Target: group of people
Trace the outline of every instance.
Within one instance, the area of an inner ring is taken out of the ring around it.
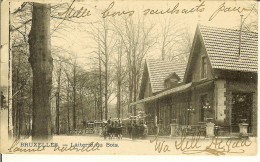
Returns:
[[[123,127],[125,131],[129,138],[133,139],[144,138],[148,135],[148,128],[145,122],[135,122],[129,121],[127,125],[123,126],[122,123],[122,121],[118,118],[117,120],[113,120],[112,121],[111,116],[107,121],[104,126],[103,133],[104,138],[106,139],[107,137],[110,139],[116,138],[121,139],[123,134]]]
[[[107,120],[107,124],[111,126],[112,127],[121,127],[122,125],[121,119],[119,117],[118,119],[113,121],[111,117]]]
[[[144,123],[139,124],[135,123],[129,123],[127,126],[127,130],[129,137],[130,138],[134,140],[135,139],[141,138],[145,138],[148,134],[148,128],[146,124]]]
[[[107,119],[107,122],[104,127],[103,134],[104,138],[106,139],[108,136],[110,140],[111,139],[114,137],[121,139],[122,137],[122,123],[120,119],[118,118],[117,120],[113,121],[111,118],[111,116],[108,121]]]

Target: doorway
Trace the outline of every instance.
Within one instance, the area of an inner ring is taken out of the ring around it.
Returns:
[[[248,131],[250,134],[251,130],[251,126],[252,108],[252,93],[232,93],[232,102],[231,121],[231,131],[234,132],[239,132],[239,123],[246,122],[248,125],[249,123]]]

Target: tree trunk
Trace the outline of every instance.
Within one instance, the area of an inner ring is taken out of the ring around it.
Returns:
[[[83,93],[84,92],[80,91],[80,104],[82,116],[81,115],[82,119],[82,124],[84,120],[84,114],[83,101]]]
[[[106,68],[108,68],[107,64],[109,63],[106,62],[105,65],[106,63],[105,68],[105,120],[108,120],[108,69]],[[107,54],[106,56],[106,60],[107,60]]]
[[[121,65],[122,49],[122,44],[121,42],[118,52],[118,64],[117,71],[118,69],[117,74],[117,117],[120,118],[121,110],[121,70],[122,66]]]
[[[97,111],[98,103],[98,99],[96,94],[96,92],[97,94],[96,89],[94,89],[94,120],[97,120]]]
[[[74,79],[73,84],[73,129],[75,132],[76,128],[76,65],[74,65],[73,74],[73,81]]]
[[[130,103],[132,102],[133,84],[132,75],[132,63],[131,54],[130,50],[131,50],[131,46],[128,48],[130,49],[129,52],[127,53],[128,65],[129,70],[128,71],[128,78],[129,76],[128,81],[128,88],[129,94],[128,103]],[[128,113],[132,115],[132,109],[130,105],[131,104],[128,104]]]
[[[102,92],[102,72],[101,65],[101,61],[100,46],[99,49],[99,54],[98,52],[99,56],[99,99],[100,113],[100,118],[102,122],[103,120],[103,109],[102,104],[103,106],[102,101],[103,103],[102,95],[103,97]]]
[[[33,3],[32,23],[31,30],[29,36],[29,41],[28,39],[30,50],[30,54],[29,61],[31,65],[33,74],[33,108],[32,131],[32,140],[48,140],[52,139],[51,122],[51,109],[50,100],[52,84],[52,80],[53,60],[51,54],[50,24],[50,13],[51,9],[49,4],[45,4]]]
[[[57,135],[59,135],[60,125],[60,121],[59,123],[60,118],[59,120],[60,114],[60,110],[59,105],[60,95],[58,91],[56,94],[56,131]]]
[[[68,133],[70,133],[70,108],[69,110],[70,106],[70,100],[69,87],[69,81],[68,79],[67,92],[67,103],[68,101],[67,108],[67,117],[68,123],[67,121],[68,126],[67,124],[68,128]]]
[[[20,120],[19,115],[21,104],[21,98],[20,96],[22,95],[18,94],[17,97],[16,103],[15,114],[15,137],[19,139],[20,138],[19,125],[20,127],[19,122],[20,124],[19,120],[19,118]],[[19,88],[20,76],[19,78],[20,74],[19,72],[21,63],[20,59],[21,55],[19,55],[18,58],[18,63],[16,71],[16,89],[17,87],[16,91],[20,90],[19,89],[18,86]]]
[[[121,92],[120,94],[121,90],[120,80],[118,80],[117,83],[117,117],[120,118],[120,114],[121,112],[120,113],[121,107]]]
[[[56,95],[56,132],[58,136],[60,132],[60,86],[61,70],[61,64],[58,72],[58,85]]]
[[[105,45],[104,43],[105,57],[105,120],[108,120],[108,53],[107,49],[108,51],[107,47],[108,49],[107,44],[107,29],[105,29],[105,36],[104,40],[106,41],[104,41]]]
[[[136,50],[134,47],[133,58],[133,74],[132,72],[133,76],[133,90],[134,96],[133,101],[136,102],[137,94],[137,82],[136,78],[137,80],[136,73]],[[134,105],[133,108],[134,112],[134,116],[138,115],[136,113],[136,105]]]
[[[121,90],[121,86],[119,82],[118,81],[117,90],[117,117],[120,118],[121,110],[121,92],[120,94]]]

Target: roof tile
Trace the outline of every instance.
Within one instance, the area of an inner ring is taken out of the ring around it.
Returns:
[[[186,67],[186,64],[182,62],[176,61],[165,61],[157,60],[147,59],[147,65],[149,73],[150,80],[152,89],[153,94],[154,93],[164,90],[164,81],[169,75],[170,74],[174,72],[179,76],[181,80],[180,81],[184,80],[183,79]]]
[[[258,66],[257,67],[258,61],[258,33],[252,32],[248,32],[242,31],[241,44],[240,57],[239,54],[239,39],[240,31],[231,29],[217,28],[209,27],[200,25],[199,27],[206,49],[208,55],[213,68],[220,69],[240,71],[251,72],[257,72]]]

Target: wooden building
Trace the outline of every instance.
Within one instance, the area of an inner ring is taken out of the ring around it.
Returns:
[[[195,34],[192,47],[187,65],[176,61],[167,61],[146,60],[144,67],[143,75],[140,88],[139,100],[131,105],[143,105],[143,108],[149,116],[146,120],[150,134],[156,134],[155,126],[159,126],[159,135],[170,135],[170,124],[173,123],[184,126],[194,126],[209,122],[213,122],[216,128],[221,128],[225,132],[229,134],[235,134],[239,132],[238,124],[243,122],[248,124],[248,132],[252,135],[256,136],[257,130],[257,91],[258,33],[241,31],[241,36],[239,30],[216,28],[198,25]]]

